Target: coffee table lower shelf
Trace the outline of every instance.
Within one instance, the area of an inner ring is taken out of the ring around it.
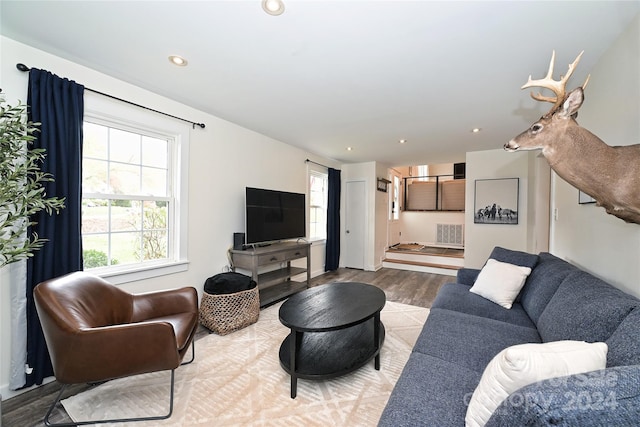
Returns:
[[[290,356],[292,333],[283,341],[279,352],[280,364],[287,373],[298,378],[309,379],[328,379],[347,374],[363,366],[378,355],[384,341],[385,335],[384,325],[380,322],[379,345],[376,349],[374,342],[374,317],[364,322],[348,328],[324,332],[298,332],[299,339],[295,371],[293,375],[290,368]]]

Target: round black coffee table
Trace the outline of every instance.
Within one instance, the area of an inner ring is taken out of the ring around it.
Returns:
[[[380,370],[380,349],[384,340],[385,332],[384,327],[380,321],[380,313],[386,302],[385,294],[382,290],[374,286],[362,283],[349,282],[327,284],[307,289],[292,296],[280,307],[279,318],[282,324],[291,329],[291,333],[284,339],[279,352],[280,364],[291,377],[291,398],[295,398],[297,393],[297,378],[314,379],[326,379],[336,377],[357,370],[375,357],[375,369]]]

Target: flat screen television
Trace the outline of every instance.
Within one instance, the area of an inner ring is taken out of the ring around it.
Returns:
[[[305,194],[246,187],[246,244],[252,244],[265,243],[296,238],[302,238],[306,236],[306,207]]]

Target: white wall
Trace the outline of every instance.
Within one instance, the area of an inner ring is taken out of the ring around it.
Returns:
[[[465,239],[465,267],[481,268],[495,245],[516,250],[528,251],[530,243],[529,236],[530,221],[529,178],[533,173],[530,167],[530,153],[524,152],[509,153],[501,149],[482,151],[468,152],[466,156],[466,186]],[[482,179],[496,179],[499,178],[519,178],[518,225],[492,224],[474,224],[474,210],[475,180]]]
[[[195,128],[190,132],[189,190],[188,271],[122,285],[128,291],[138,292],[182,286],[194,286],[200,291],[206,278],[223,270],[227,264],[227,251],[232,245],[233,232],[244,231],[244,187],[251,186],[303,193],[307,192],[307,158],[332,167],[339,167],[334,161],[322,158],[228,122],[84,67],[3,37],[0,39],[1,49],[0,79],[7,101],[13,103],[19,99],[26,102],[28,75],[15,69],[15,64],[21,62],[33,67],[46,69],[60,76],[69,78],[87,86],[158,110],[206,124],[206,129]],[[0,392],[5,400],[16,393],[8,391],[11,341],[10,336],[11,312],[8,283],[0,277]],[[312,246],[312,270],[318,272],[324,264],[324,245]]]
[[[552,209],[558,210],[558,219],[552,222],[552,229],[550,247],[551,252],[581,267],[630,293],[640,296],[640,224],[628,224],[593,205],[577,205],[578,191],[554,174],[552,182]],[[590,71],[591,78],[585,93],[585,101],[579,112],[578,122],[609,145],[628,145],[640,143],[640,17],[636,17],[634,21]]]
[[[430,176],[443,175],[453,175],[453,163],[445,163],[443,164],[432,164],[428,165],[429,167],[428,172]],[[452,179],[452,177],[447,177],[444,179]]]
[[[529,187],[530,200],[532,200],[532,207],[529,209],[530,215],[528,241],[528,251],[532,253],[549,252],[550,222],[551,211],[550,207],[551,169],[547,161],[541,153],[535,153],[529,157],[530,161],[530,169],[533,173],[533,177],[530,174]]]
[[[389,170],[388,166],[381,163],[376,163],[375,170],[376,181],[375,202],[375,241],[373,265],[373,271],[382,268],[382,261],[385,257],[385,253],[388,243],[389,211],[389,206],[390,184],[387,189],[387,192],[377,191],[377,178],[382,178],[387,179],[389,174]]]
[[[465,212],[447,212],[449,211],[437,212],[403,211],[401,214],[401,243],[417,243],[431,245],[436,244],[437,224],[465,224]]]

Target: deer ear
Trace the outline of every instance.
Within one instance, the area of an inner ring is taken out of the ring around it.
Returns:
[[[584,99],[583,88],[579,87],[570,92],[566,98],[558,114],[563,118],[568,118],[572,116],[577,115],[577,111],[583,103]]]

